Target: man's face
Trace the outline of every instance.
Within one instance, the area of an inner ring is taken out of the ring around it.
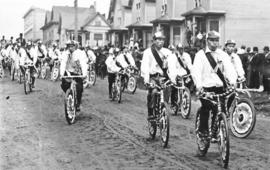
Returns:
[[[219,38],[208,38],[207,40],[207,44],[209,48],[211,51],[215,51],[219,45]]]
[[[75,45],[69,45],[69,47],[68,48],[71,53],[75,51]]]
[[[163,47],[164,43],[164,39],[162,38],[156,38],[154,41],[154,43],[156,47],[156,48],[161,49]]]
[[[184,49],[181,47],[182,48],[178,48],[179,53],[182,54],[183,54]]]
[[[226,50],[228,54],[230,54],[234,51],[235,45],[233,44],[227,44],[226,46]]]

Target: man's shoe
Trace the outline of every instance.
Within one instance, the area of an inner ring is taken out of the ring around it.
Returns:
[[[209,147],[209,145],[208,132],[206,131],[204,132],[198,132],[198,134],[196,135],[198,147],[198,155],[203,156],[205,155]]]
[[[112,99],[112,94],[109,94],[109,99]]]

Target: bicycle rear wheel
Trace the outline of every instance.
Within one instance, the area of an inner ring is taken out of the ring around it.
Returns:
[[[65,112],[66,121],[67,121],[69,125],[74,123],[76,118],[76,111],[75,100],[76,102],[75,97],[73,91],[70,89],[68,89],[65,94],[65,98],[64,102]]]
[[[164,148],[168,146],[169,137],[170,131],[170,125],[169,116],[168,114],[165,106],[163,106],[163,108],[161,110],[161,116],[159,124],[160,132],[161,139],[162,145]]]
[[[248,137],[253,130],[255,126],[256,122],[256,115],[253,103],[251,101],[249,98],[240,98],[237,102],[237,106],[234,106],[232,113],[230,115],[230,127],[231,131],[235,137],[241,138],[245,138]]]
[[[190,114],[191,108],[191,95],[190,90],[186,87],[183,92],[182,96],[181,105],[181,114],[184,119],[188,119]]]
[[[222,166],[223,168],[227,168],[229,163],[230,149],[230,142],[229,137],[228,126],[227,119],[225,113],[224,114],[223,112],[219,114],[218,127],[218,143],[219,151],[221,156],[221,160]]]

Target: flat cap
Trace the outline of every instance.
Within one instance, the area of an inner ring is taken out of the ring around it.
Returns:
[[[220,34],[217,32],[213,30],[211,32],[210,30],[207,34],[207,38],[206,36],[207,40],[209,38],[214,38],[212,39],[216,38],[220,38]]]

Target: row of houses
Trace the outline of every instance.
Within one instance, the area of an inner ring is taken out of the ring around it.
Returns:
[[[234,39],[240,45],[253,46],[257,46],[261,48],[265,45],[269,45],[270,35],[269,28],[270,30],[270,17],[269,12],[270,3],[266,0],[262,0],[255,2],[252,0],[236,0],[232,1],[222,0],[111,0],[108,18],[97,12],[94,4],[89,8],[78,8],[79,28],[79,40],[83,45],[102,46],[110,43],[117,46],[122,46],[129,43],[130,38],[140,42],[143,48],[150,47],[153,33],[157,30],[162,30],[167,38],[165,45],[182,43],[186,45],[194,43],[197,35],[206,33],[211,30],[215,30],[221,33],[220,42],[222,46],[227,39]],[[50,12],[45,12],[45,19],[44,23],[41,27],[43,34],[42,38],[44,42],[57,41],[62,45],[66,40],[74,37],[74,7],[66,7],[54,6]],[[25,26],[25,38],[30,29],[29,27]],[[26,19],[30,13],[29,12],[23,17]]]

